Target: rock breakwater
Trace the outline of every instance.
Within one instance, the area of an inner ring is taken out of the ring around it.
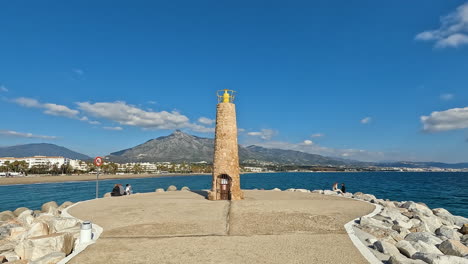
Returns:
[[[80,230],[80,221],[74,218],[62,216],[62,210],[72,205],[72,202],[65,202],[60,206],[54,201],[43,204],[41,210],[34,211],[24,207],[18,208],[14,212],[8,211],[0,212],[0,263],[17,263],[44,264],[57,263],[71,253],[75,247],[79,238]]]

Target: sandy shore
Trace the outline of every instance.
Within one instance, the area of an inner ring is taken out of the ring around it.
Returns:
[[[69,214],[79,218],[89,220],[103,227],[104,231],[96,244],[92,245],[73,259],[69,263],[130,263],[152,263],[284,263],[359,264],[367,262],[352,243],[342,225],[355,218],[369,213],[375,208],[371,204],[350,199],[311,193],[264,191],[245,191],[245,201],[206,201],[204,192],[177,192],[136,194],[130,196],[105,198],[85,202],[70,209]]]
[[[53,176],[49,175],[45,176],[40,176],[14,177],[10,178],[2,177],[0,179],[0,185],[28,184],[41,183],[63,182],[80,181],[96,181],[96,174],[87,174],[85,175],[61,175]],[[211,175],[209,174],[175,174],[136,174],[114,175],[100,175],[99,178],[100,180],[113,179],[121,179],[144,178],[170,177],[185,176],[190,176]]]

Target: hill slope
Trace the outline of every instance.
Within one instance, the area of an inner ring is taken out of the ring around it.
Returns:
[[[0,157],[18,157],[41,156],[61,156],[72,159],[78,159],[83,160],[90,159],[90,157],[86,155],[73,151],[64,147],[53,144],[41,143],[36,143],[32,144],[19,145],[6,147],[0,147]]]

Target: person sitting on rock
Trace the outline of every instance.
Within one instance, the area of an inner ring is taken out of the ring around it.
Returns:
[[[111,193],[111,196],[120,196],[122,195],[120,189],[119,184],[115,184],[113,189]]]
[[[346,193],[346,188],[344,183],[342,183],[341,186],[341,191],[343,194]]]
[[[126,184],[126,186],[125,191],[126,195],[131,195],[133,191],[132,188],[133,187],[129,184]]]
[[[338,188],[338,182],[335,182],[333,185],[332,190],[338,193],[339,193],[343,194],[342,190]]]

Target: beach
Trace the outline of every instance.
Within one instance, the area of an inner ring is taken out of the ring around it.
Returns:
[[[0,178],[0,185],[30,184],[41,183],[67,182],[84,181],[96,181],[96,174],[83,174],[81,175],[44,175],[46,176],[39,175],[35,175],[23,177],[4,177]],[[170,173],[166,174],[125,174],[121,175],[109,174],[99,174],[99,180],[118,179],[128,179],[147,178],[168,177],[187,176],[191,176],[210,175],[208,174],[203,174],[181,173]]]

